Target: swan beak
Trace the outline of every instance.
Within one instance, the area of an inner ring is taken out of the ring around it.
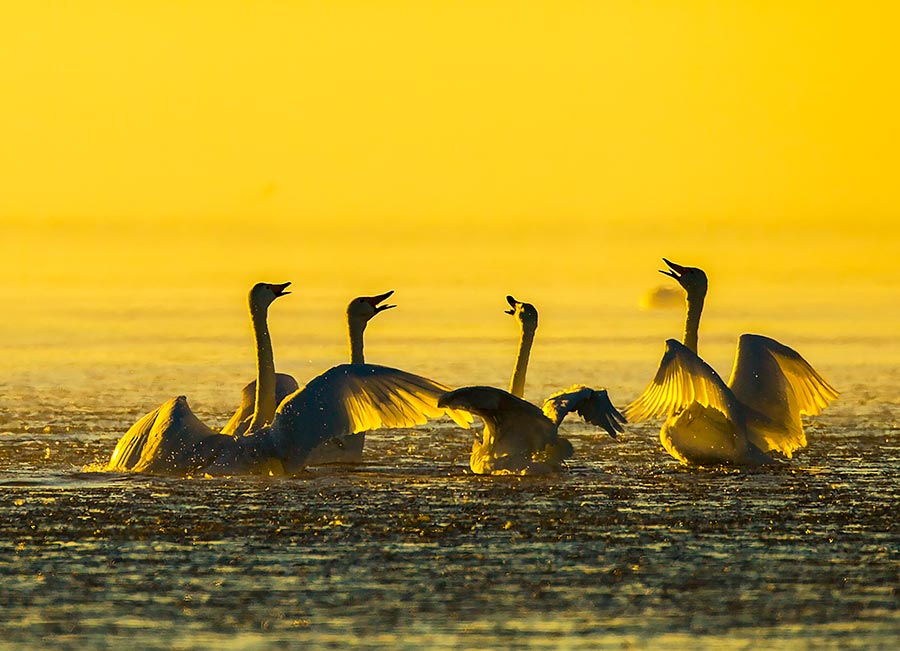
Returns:
[[[669,266],[671,270],[659,270],[659,272],[663,274],[671,277],[679,281],[685,271],[685,267],[672,262],[665,258],[662,260]]]
[[[376,313],[396,307],[396,305],[378,305],[383,301],[387,300],[395,291],[391,290],[383,294],[371,297],[368,297],[364,299],[372,306]]]
[[[291,282],[287,282],[282,284],[275,284],[271,285],[274,295],[278,297],[291,293],[292,292],[286,291],[287,287],[291,285]]]
[[[515,313],[515,309],[520,303],[514,299],[511,295],[506,295],[506,299],[512,309],[503,311],[507,314],[512,315],[516,314]]]

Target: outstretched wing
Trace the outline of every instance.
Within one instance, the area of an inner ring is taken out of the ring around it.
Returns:
[[[492,424],[501,436],[504,430],[534,429],[536,423],[555,431],[555,425],[548,420],[540,409],[531,403],[515,396],[504,390],[487,386],[474,386],[457,389],[446,393],[441,399],[439,404],[468,413],[477,415],[483,420]]]
[[[558,426],[569,412],[575,411],[584,418],[586,422],[604,428],[614,440],[619,432],[623,432],[626,419],[613,405],[605,389],[595,390],[588,387],[576,385],[566,390],[558,392],[548,397],[543,404],[543,413]]]
[[[192,412],[184,396],[179,396],[165,402],[158,408],[139,419],[119,441],[107,465],[107,471],[123,471],[163,474],[186,474],[204,467],[214,459],[216,455],[232,446],[234,439],[220,434],[201,423]]]
[[[462,410],[479,416],[485,423],[485,444],[494,454],[509,454],[525,451],[531,453],[542,449],[557,438],[557,426],[536,406],[501,389],[487,386],[474,386],[457,389],[446,394],[441,398],[440,405]]]
[[[241,395],[241,404],[222,429],[221,434],[240,436],[247,432],[254,412],[256,395],[256,379],[243,387]],[[298,383],[290,374],[276,373],[276,404],[280,404],[287,396],[295,392],[299,387]]]
[[[730,417],[733,412],[734,401],[731,392],[716,372],[694,352],[676,340],[670,338],[666,343],[666,349],[656,375],[641,395],[626,407],[625,415],[629,422],[636,422],[660,416],[672,414],[695,402],[703,405],[713,407]]]
[[[789,456],[792,451],[806,445],[806,438],[802,428],[801,415],[818,415],[839,393],[796,351],[770,338],[761,335],[745,334],[739,337],[734,366],[728,384],[738,400],[752,410],[748,418],[748,433],[755,444],[765,449],[775,449]]]
[[[439,407],[437,402],[450,388],[433,380],[392,368],[367,364],[343,364],[330,369],[284,400],[278,408],[271,430],[273,435],[279,440],[278,447],[284,447],[286,465],[290,471],[302,464],[307,453],[321,442],[332,438],[384,427],[398,428],[414,426],[445,415],[449,416],[463,428],[473,421],[471,415],[455,409]]]

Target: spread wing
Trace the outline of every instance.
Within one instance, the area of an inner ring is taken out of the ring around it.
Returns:
[[[555,425],[549,421],[541,410],[531,403],[515,396],[504,390],[487,386],[473,386],[462,388],[449,392],[442,397],[440,404],[478,416],[486,422],[490,422],[499,433],[509,430],[534,428],[535,423],[555,429]]]
[[[204,467],[218,454],[233,444],[233,439],[218,433],[203,424],[192,412],[184,396],[179,396],[164,403],[158,408],[139,419],[119,441],[107,465],[107,471],[132,472],[143,472],[161,474],[186,474]]]
[[[706,406],[713,407],[729,417],[733,414],[734,400],[730,390],[715,371],[694,352],[676,340],[670,338],[666,343],[666,349],[656,375],[641,395],[626,407],[625,414],[629,422],[636,422],[665,415],[670,415],[696,402]]]
[[[745,334],[739,338],[733,370],[728,383],[736,398],[750,409],[748,420],[748,435],[761,439],[753,442],[764,449],[776,449],[789,456],[792,451],[806,445],[806,438],[802,428],[801,415],[818,415],[839,393],[796,351],[770,338],[761,335]]]
[[[512,450],[521,450],[534,451],[542,449],[548,442],[556,438],[557,426],[536,406],[501,389],[487,386],[472,386],[451,391],[442,397],[440,404],[467,412],[479,416],[485,423],[487,445],[492,449],[496,449],[508,453]]]
[[[614,407],[605,389],[595,390],[588,387],[576,385],[567,390],[558,392],[548,397],[543,404],[543,413],[558,426],[569,412],[575,411],[584,418],[586,422],[604,428],[614,440],[619,432],[624,432],[623,424],[627,422],[625,417]]]
[[[307,453],[321,442],[333,438],[384,427],[395,428],[410,427],[446,415],[466,429],[473,419],[469,414],[452,408],[438,407],[438,401],[450,388],[433,380],[392,368],[367,364],[345,364],[331,368],[285,399],[278,408],[271,430],[277,441],[278,455],[283,454],[289,471],[301,465]]]

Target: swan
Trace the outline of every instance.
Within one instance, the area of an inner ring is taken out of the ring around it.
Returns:
[[[364,364],[364,333],[368,323],[374,316],[386,310],[396,307],[395,305],[381,305],[395,292],[391,291],[375,296],[354,298],[348,305],[346,311],[346,320],[349,340],[350,364]],[[363,450],[365,443],[365,432],[329,439],[314,449],[310,454],[307,465],[315,465],[335,463],[361,463],[363,459]]]
[[[663,446],[675,459],[685,464],[702,465],[732,464],[737,465],[759,465],[775,462],[769,452],[779,452],[789,459],[794,451],[807,445],[800,415],[818,415],[839,393],[797,352],[773,339],[757,334],[744,334],[739,337],[731,376],[727,384],[697,354],[699,322],[708,286],[707,275],[699,268],[683,266],[662,258],[669,269],[660,272],[675,279],[686,291],[687,312],[683,341],[669,339],[657,373],[643,393],[626,408],[626,417],[632,422],[667,415],[659,436]]]
[[[249,428],[243,436],[224,435],[207,427],[193,415],[184,396],[173,398],[140,419],[118,442],[106,470],[168,474],[294,474],[308,464],[311,453],[325,441],[381,427],[410,427],[447,414],[461,427],[467,427],[472,420],[470,414],[437,405],[439,398],[451,388],[427,378],[391,368],[361,363],[339,365],[330,369],[286,397],[269,416],[269,407],[274,401],[274,364],[269,359],[258,359],[257,402]],[[261,296],[264,307],[261,321],[254,315],[254,332],[257,338],[257,357],[271,356],[271,345],[260,345],[260,338],[269,334],[265,328],[265,310],[275,297],[266,294],[266,287],[282,288],[280,292],[268,290],[283,296],[285,286],[262,285]],[[253,303],[256,289],[250,292]]]
[[[358,297],[352,300],[348,306],[346,312],[350,346],[350,363],[364,363],[363,342],[364,331],[369,320],[382,311],[396,307],[395,305],[380,305],[395,292],[391,291],[372,297]],[[334,439],[327,441],[313,453],[309,465],[325,463],[358,463],[362,461],[362,452],[366,434],[355,435]],[[253,380],[242,389],[241,405],[220,432],[224,434],[243,435],[248,431],[256,400],[256,380]],[[299,389],[299,383],[289,374],[276,373],[275,400],[278,405],[289,395]]]
[[[184,395],[169,400],[137,421],[119,441],[107,465],[108,471],[154,471],[168,463],[180,466],[179,450],[183,450],[182,440],[196,439],[198,443],[194,452],[204,458],[215,452],[216,446],[236,432],[244,433],[255,431],[273,420],[277,405],[276,398],[279,382],[275,369],[272,345],[267,323],[268,307],[278,298],[287,294],[288,284],[257,283],[251,289],[247,298],[256,350],[257,378],[243,389],[242,406],[220,434],[203,424],[192,412]],[[296,382],[289,376],[283,376],[280,382],[282,391]],[[243,417],[249,405],[253,406],[248,417]]]
[[[622,430],[625,419],[613,406],[605,389],[596,390],[577,385],[549,396],[541,409],[523,399],[527,368],[538,324],[538,312],[532,304],[518,301],[511,296],[506,297],[511,309],[505,312],[516,317],[520,327],[520,339],[509,391],[487,386],[464,387],[447,393],[439,400],[439,406],[463,410],[479,416],[484,424],[482,441],[475,439],[470,457],[470,468],[474,474],[537,474],[559,470],[562,463],[574,453],[571,443],[559,435],[559,426],[567,414],[576,411],[587,422],[604,428],[613,439]]]

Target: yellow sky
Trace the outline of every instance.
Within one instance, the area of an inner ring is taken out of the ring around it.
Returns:
[[[122,328],[144,314],[140,327],[156,333],[181,333],[187,317],[208,308],[236,316],[222,331],[241,333],[244,294],[254,281],[295,281],[291,330],[320,327],[317,313],[338,319],[350,297],[395,289],[397,331],[494,328],[503,335],[505,294],[536,303],[546,316],[543,332],[564,334],[679,333],[680,314],[663,323],[637,309],[645,291],[671,282],[657,274],[661,256],[706,269],[711,279],[708,332],[758,330],[795,341],[799,334],[838,337],[895,332],[900,313],[896,264],[900,243],[898,10],[889,2],[625,0],[619,1],[347,1],[31,0],[0,5],[0,302],[16,307],[0,323],[0,339],[29,358],[28,337]]]
[[[707,269],[712,279],[711,309],[787,315],[835,305],[849,314],[897,314],[900,205],[896,10],[884,3],[639,1],[603,2],[246,1],[54,2],[35,0],[0,7],[0,288],[6,298],[44,310],[61,303],[61,289],[99,293],[116,285],[120,302],[150,300],[138,290],[183,289],[182,303],[239,298],[253,282],[293,280],[307,307],[319,291],[338,312],[351,296],[397,289],[397,301],[488,316],[508,292],[549,307],[554,302],[612,317],[635,309],[643,292],[665,281],[656,272],[662,256]]]
[[[47,2],[4,3],[0,13],[0,184],[0,218],[186,218],[347,219],[572,219],[582,223],[610,219],[820,219],[831,225],[857,219],[888,225],[900,215],[898,164],[897,10],[888,3],[754,2],[232,2]]]

